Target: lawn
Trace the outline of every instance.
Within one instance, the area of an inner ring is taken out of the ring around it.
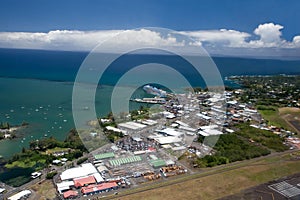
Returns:
[[[288,123],[284,120],[280,114],[279,109],[277,107],[271,106],[265,106],[264,105],[265,109],[259,109],[259,106],[258,109],[259,113],[261,114],[264,119],[268,121],[270,125],[275,125],[273,126],[281,127],[288,130],[291,129]]]
[[[46,160],[39,160],[38,162],[30,160],[31,159],[24,159],[26,160],[16,161],[15,161],[9,164],[8,162],[5,166],[5,167],[9,169],[17,167],[22,168],[31,168],[35,166],[35,165],[39,163],[40,164],[45,164]]]

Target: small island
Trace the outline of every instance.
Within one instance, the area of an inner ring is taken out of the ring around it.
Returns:
[[[0,122],[0,140],[7,139],[13,139],[17,137],[16,132],[18,130],[21,128],[25,127],[29,125],[30,124],[26,122],[22,122],[22,124],[20,125],[12,126],[10,123],[6,122]]]

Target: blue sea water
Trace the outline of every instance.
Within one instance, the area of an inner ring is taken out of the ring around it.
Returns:
[[[12,49],[0,49],[0,122],[8,122],[11,124],[19,124],[25,121],[29,123],[29,126],[20,130],[18,134],[18,138],[14,140],[4,140],[0,141],[0,155],[8,157],[17,152],[20,152],[23,146],[27,146],[30,140],[39,139],[46,136],[53,136],[61,140],[63,140],[70,129],[74,127],[71,107],[73,83],[80,65],[88,54],[87,52],[75,52],[53,51]],[[283,74],[300,74],[300,61],[275,60],[267,59],[228,58],[224,57],[214,57],[213,59],[217,66],[223,78],[227,76],[236,75],[260,75]],[[119,66],[136,64],[154,59],[160,61],[172,59],[166,55],[130,55],[119,61],[113,64],[118,67],[112,67],[101,80],[101,86],[97,88],[96,99],[96,109],[99,116],[104,115],[110,111],[110,98],[114,85],[123,72]],[[205,86],[204,81],[198,81],[199,77],[194,76],[193,72],[187,70],[185,75],[189,76],[193,86]],[[135,95],[138,97],[145,95],[142,90],[138,90]],[[224,81],[226,85],[232,85],[233,83]],[[171,61],[174,65],[178,64],[176,60]],[[132,106],[138,108],[138,103]]]

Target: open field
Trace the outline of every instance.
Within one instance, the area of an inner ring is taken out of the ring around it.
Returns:
[[[139,199],[158,200],[163,198],[164,200],[185,199],[197,200],[202,199],[216,199],[237,193],[247,188],[255,186],[278,178],[297,173],[299,172],[300,164],[300,160],[291,159],[290,153],[285,153],[281,154],[277,154],[263,158],[236,163],[226,166],[218,167],[204,171],[201,173],[189,176],[185,176],[162,183],[153,184],[140,189],[134,189],[128,192],[134,193],[124,196],[120,192],[119,196],[115,196],[116,199],[126,200]]]
[[[297,185],[300,181],[300,173],[289,176],[281,178],[282,179],[273,180],[267,183],[263,184],[244,190],[240,193],[223,198],[220,200],[238,200],[242,199],[247,200],[257,199],[268,200],[286,200],[287,198],[291,200],[299,200],[300,196],[300,192],[297,186]],[[274,186],[272,185],[281,185],[280,190],[281,188],[281,193],[276,190],[270,188],[270,186]],[[292,187],[294,189],[289,189]],[[285,187],[282,186],[284,185]]]
[[[289,124],[282,118],[279,109],[277,107],[273,107],[274,106],[270,107],[266,107],[270,109],[266,109],[262,110],[258,109],[259,113],[261,114],[263,118],[269,122],[269,124],[274,125],[278,127],[283,127],[285,129],[290,130],[291,128]]]
[[[285,107],[279,108],[271,106],[269,106],[262,110],[258,110],[264,119],[268,120],[269,123],[278,127],[282,127],[287,130],[290,130],[299,134],[300,134],[300,110],[299,108],[289,107]]]
[[[283,118],[290,127],[299,134],[300,134],[300,109],[298,108],[285,107],[283,108],[279,108],[279,113],[281,117],[282,118]]]
[[[30,187],[30,189],[34,191],[34,194],[30,196],[29,200],[33,200],[40,199],[38,200],[54,199],[56,196],[56,190],[51,180],[46,180],[41,182],[40,182]]]

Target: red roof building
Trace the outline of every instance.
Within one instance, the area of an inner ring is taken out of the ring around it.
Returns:
[[[78,187],[82,187],[89,184],[95,184],[96,182],[95,178],[93,177],[95,176],[87,176],[89,177],[79,178],[73,180],[74,182],[75,187],[80,188]]]
[[[77,197],[78,196],[78,192],[73,190],[69,190],[63,193],[63,196],[66,200],[68,198]]]
[[[90,185],[82,188],[81,191],[84,194],[90,194],[104,191],[106,190],[117,189],[118,185],[116,182],[107,182],[109,183],[104,183],[96,185]]]
[[[155,148],[151,147],[150,148],[149,146],[148,151],[155,152],[157,150]]]

